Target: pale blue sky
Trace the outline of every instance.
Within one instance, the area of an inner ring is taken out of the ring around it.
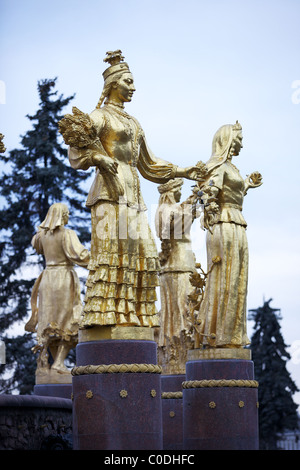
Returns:
[[[77,93],[67,112],[75,105],[85,112],[92,112],[102,91],[105,52],[121,48],[135,78],[136,92],[126,110],[140,121],[152,151],[158,156],[185,167],[209,158],[213,134],[222,125],[239,120],[243,127],[244,148],[235,162],[244,177],[256,169],[262,173],[264,180],[263,187],[248,192],[243,212],[248,224],[250,259],[248,308],[257,308],[266,299],[273,298],[272,306],[282,309],[282,333],[287,344],[294,345],[293,359],[288,367],[300,389],[300,302],[298,292],[300,281],[299,225],[300,121],[300,27],[300,0],[222,0],[119,0],[109,1],[83,0],[0,0],[0,130],[4,135],[8,150],[19,146],[20,137],[31,127],[25,114],[33,114],[38,108],[37,80],[58,77],[57,88],[65,97]],[[158,203],[158,191],[153,183],[142,180],[143,193],[151,215],[151,204]],[[205,264],[204,234],[195,225],[193,241],[197,258]],[[186,181],[183,195],[189,195],[191,183]],[[300,393],[294,396],[300,404]]]

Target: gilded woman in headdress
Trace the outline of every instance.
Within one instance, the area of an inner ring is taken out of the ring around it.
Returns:
[[[204,226],[208,229],[206,238],[207,250],[207,263],[208,275],[198,317],[200,337],[200,342],[207,347],[215,347],[240,348],[249,344],[246,328],[246,304],[248,277],[248,246],[246,232],[247,224],[242,214],[243,201],[248,189],[257,187],[262,184],[262,177],[258,172],[254,172],[244,180],[236,167],[232,162],[232,157],[239,155],[242,146],[242,127],[238,122],[234,125],[224,125],[215,134],[212,144],[212,156],[206,164],[208,171],[206,183],[200,186],[203,192],[203,198],[206,205],[204,220]],[[218,258],[219,262],[215,262]]]
[[[137,326],[152,327],[157,326],[159,321],[155,305],[158,280],[159,263],[156,246],[145,213],[146,208],[142,197],[138,172],[145,178],[153,182],[161,184],[176,176],[196,179],[201,176],[201,169],[193,167],[182,169],[171,163],[156,158],[148,147],[142,128],[137,120],[125,112],[124,104],[131,101],[135,89],[133,77],[120,51],[108,52],[105,61],[111,64],[103,73],[104,87],[96,109],[88,117],[84,115],[86,125],[82,140],[78,141],[78,132],[72,135],[74,127],[70,126],[70,138],[68,138],[68,117],[60,123],[60,130],[69,146],[69,160],[73,168],[86,170],[96,166],[96,175],[86,203],[91,209],[92,228],[91,257],[84,310],[81,326],[108,325]],[[91,136],[91,142],[85,140],[87,135]],[[80,111],[75,109],[74,112],[80,115]]]
[[[164,373],[171,374],[185,373],[185,367],[187,350],[192,348],[192,337],[190,325],[188,321],[188,296],[192,290],[192,286],[190,282],[190,275],[196,271],[195,262],[195,257],[192,247],[190,231],[194,220],[198,215],[193,204],[195,199],[193,195],[180,204],[183,179],[176,178],[158,186],[160,197],[155,219],[157,236],[161,239],[160,266],[160,297],[161,301],[160,318],[160,326],[158,334],[158,356]]]
[[[38,254],[42,254],[45,258],[46,266],[36,281],[32,291],[31,302],[32,316],[25,326],[25,331],[37,332],[37,344],[33,351],[39,352],[37,374],[49,372],[48,348],[54,360],[51,370],[61,374],[70,373],[65,366],[64,362],[71,348],[76,346],[78,339],[78,329],[83,306],[80,297],[80,285],[78,276],[74,269],[75,264],[86,268],[90,258],[89,252],[80,242],[76,234],[73,230],[65,228],[69,218],[69,209],[64,203],[54,203],[49,209],[45,219],[40,225],[32,240],[32,245]]]

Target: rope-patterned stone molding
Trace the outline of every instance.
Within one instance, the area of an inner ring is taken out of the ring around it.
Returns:
[[[183,398],[183,393],[178,391],[179,392],[162,392],[161,397],[164,399],[172,399]]]
[[[90,365],[74,367],[71,372],[73,376],[80,375],[96,374],[115,373],[154,373],[161,374],[162,370],[161,366],[153,364],[112,364],[106,365],[102,364],[100,365]]]
[[[223,379],[219,380],[214,380],[186,381],[182,383],[183,390],[184,389],[196,388],[217,387],[236,387],[257,388],[258,386],[258,382],[254,380],[238,380],[232,379],[228,380]]]

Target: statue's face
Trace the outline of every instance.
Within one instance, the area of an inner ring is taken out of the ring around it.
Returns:
[[[124,73],[118,81],[116,87],[116,93],[119,99],[123,102],[130,102],[132,98],[133,94],[135,90],[133,77],[131,73]]]
[[[63,215],[63,221],[65,225],[68,223],[69,219],[69,212],[64,212]]]
[[[176,202],[179,202],[181,197],[181,189],[177,189],[174,193],[174,198]]]
[[[233,140],[232,145],[232,154],[236,156],[239,155],[241,148],[243,148],[242,140],[243,140],[242,132],[238,132],[238,133]]]

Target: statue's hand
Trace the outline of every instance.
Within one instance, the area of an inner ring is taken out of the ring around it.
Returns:
[[[197,166],[186,167],[184,170],[184,177],[188,179],[199,181],[203,180],[205,177],[207,173],[207,170],[204,164],[203,165]]]
[[[111,157],[102,155],[101,154],[97,154],[93,156],[93,163],[101,170],[99,171],[103,170],[115,175],[117,174],[118,166],[118,162],[112,159]]]
[[[245,180],[245,192],[250,188],[255,188],[260,186],[263,184],[262,181],[262,175],[258,172],[256,171],[247,176]]]

